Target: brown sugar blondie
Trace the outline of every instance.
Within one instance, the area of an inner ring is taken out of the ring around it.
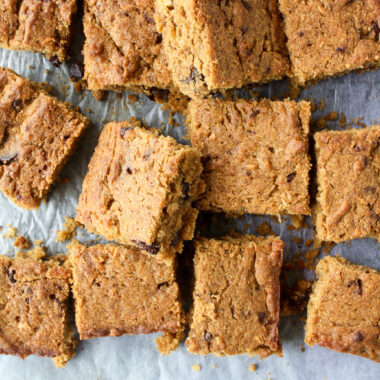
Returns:
[[[247,353],[264,357],[275,353],[281,355],[282,351],[278,333],[278,327],[280,304],[280,286],[279,277],[282,265],[284,244],[279,238],[271,236],[266,238],[246,235],[237,237],[224,237],[219,240],[200,238],[195,241],[194,271],[195,283],[193,297],[194,297],[189,336],[186,341],[189,352],[197,354],[213,354],[219,356]]]
[[[55,257],[55,259],[45,260],[37,256],[25,254],[14,259],[4,256],[0,256],[0,353],[18,356],[24,358],[33,354],[43,356],[52,357],[56,367],[63,367],[74,355],[76,341],[73,336],[73,323],[69,309],[69,302],[71,271],[65,264],[62,256]]]
[[[194,100],[189,103],[187,121],[192,145],[203,154],[204,168],[204,177],[207,187],[206,193],[198,203],[199,209],[206,210],[221,211],[235,215],[247,213],[264,214],[310,214],[308,189],[310,162],[308,151],[308,141],[310,110],[309,103],[302,101],[298,103],[289,100],[281,101],[263,100],[259,102],[243,100],[234,101],[212,100]]]
[[[240,1],[188,0],[156,0],[156,19],[158,31],[162,33],[164,48],[168,58],[168,62],[175,84],[185,94],[193,98],[204,97],[215,91],[228,89],[254,83],[262,83],[283,78],[290,70],[284,34],[276,0],[244,0]]]
[[[85,117],[71,109],[68,105],[47,94],[43,88],[16,74],[11,70],[0,68],[0,190],[17,205],[28,209],[37,208],[47,194],[87,126],[89,122]]]
[[[152,254],[164,255],[182,251],[183,240],[192,240],[198,211],[191,205],[204,190],[204,184],[200,177],[202,166],[199,152],[190,147],[179,144],[173,138],[161,136],[157,129],[141,127],[141,123],[135,119],[124,122],[106,124],[101,134],[97,147],[89,165],[89,171],[85,178],[77,210],[76,220],[84,225],[89,231],[102,235],[107,239],[141,248]]]
[[[307,82],[316,80],[331,76],[341,75],[353,70],[380,66],[380,5],[378,0],[357,0],[353,1],[343,0],[318,0],[310,1],[288,0],[279,0],[280,10],[284,17],[285,31],[287,38],[287,42],[293,73],[298,84],[303,85]]]
[[[316,181],[318,186],[317,203],[313,211],[313,215],[317,240],[324,241],[341,242],[357,238],[370,237],[380,240],[380,124],[372,127],[342,131],[324,131],[314,134],[317,165]]]
[[[0,0],[0,47],[15,50],[28,50],[43,53],[46,57],[51,58],[53,62],[60,61],[64,61],[67,57],[67,52],[71,37],[71,30],[72,20],[76,10],[76,0],[23,0],[19,1],[11,0]]]
[[[156,31],[154,16],[154,0],[134,0],[121,2],[117,0],[85,0],[84,27],[86,39],[83,51],[85,68],[85,76],[90,90],[118,90],[124,88],[136,89],[137,87],[150,88],[155,87],[167,89],[172,86],[171,75],[167,65],[167,61],[162,46],[162,35]]]
[[[119,336],[125,334],[145,334],[159,331],[169,334],[181,333],[183,329],[183,314],[179,294],[179,290],[175,277],[175,257],[173,256],[164,262],[157,261],[155,257],[144,254],[139,249],[113,245],[98,245],[87,247],[74,242],[69,248],[70,258],[73,269],[73,292],[75,300],[76,323],[81,339],[86,339],[105,336]]]
[[[358,355],[380,362],[380,324],[380,273],[372,269],[362,266],[352,264],[343,258],[327,256],[320,261],[316,271],[317,279],[313,286],[313,291],[308,306],[305,342],[312,346],[316,344],[336,351]]]

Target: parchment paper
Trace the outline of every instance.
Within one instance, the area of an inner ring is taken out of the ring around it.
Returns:
[[[157,335],[124,336],[117,338],[101,338],[80,342],[76,357],[63,369],[56,369],[50,359],[32,356],[23,361],[15,357],[0,355],[0,379],[75,379],[124,379],[128,380],[147,379],[239,379],[340,379],[380,379],[380,365],[363,358],[341,354],[317,346],[301,351],[304,336],[303,323],[297,318],[281,318],[280,333],[283,344],[284,358],[273,356],[263,361],[244,355],[226,358],[204,357],[189,354],[183,345],[168,357],[161,357],[155,347],[154,339]],[[92,124],[81,142],[75,155],[70,159],[61,176],[70,180],[65,183],[58,183],[50,194],[46,204],[42,204],[38,211],[25,211],[17,207],[0,193],[0,226],[10,224],[31,240],[42,239],[50,254],[66,253],[65,244],[55,242],[56,230],[63,229],[64,216],[74,216],[82,182],[102,126],[109,120],[124,120],[132,116],[142,119],[150,126],[165,126],[164,133],[172,136],[184,143],[189,143],[181,138],[185,133],[182,115],[176,114],[174,118],[181,127],[170,127],[168,121],[169,113],[143,95],[138,95],[139,102],[128,101],[128,93],[123,93],[121,99],[113,93],[108,94],[105,101],[96,101],[90,93],[78,94],[69,79],[67,64],[57,69],[39,54],[12,52],[0,49],[0,66],[11,68],[21,75],[40,82],[46,81],[53,86],[53,95],[78,107],[90,119]],[[325,109],[314,112],[313,117],[318,118],[332,111],[344,112],[348,120],[364,116],[362,122],[369,125],[380,119],[380,71],[361,74],[353,73],[340,78],[326,80],[301,92],[301,98],[313,97],[318,104],[323,97],[326,103]],[[238,221],[229,220],[226,230],[232,225],[239,229],[246,223],[250,224],[249,233],[255,233],[256,227],[264,220],[269,222],[274,232],[286,242],[285,260],[290,260],[299,249],[292,239],[297,236],[304,240],[312,237],[311,229],[288,231],[289,219],[278,225],[271,218],[246,216]],[[331,254],[339,254],[356,263],[380,269],[380,254],[379,245],[375,240],[364,239],[345,244],[341,244],[332,249]],[[284,81],[257,88],[263,96],[282,98],[287,85]],[[5,227],[0,236],[0,253],[12,255],[16,252],[11,240],[4,239]],[[81,230],[78,236],[79,240],[86,241],[95,237]],[[209,233],[222,234],[224,227],[211,226]],[[192,365],[200,363],[201,372],[192,371]],[[327,127],[338,128],[338,121],[330,121]],[[254,373],[250,372],[249,366],[254,363],[258,366]],[[241,96],[249,96],[247,92],[242,91]]]

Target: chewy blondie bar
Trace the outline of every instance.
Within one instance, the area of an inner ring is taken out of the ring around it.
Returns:
[[[243,100],[233,101],[211,100],[194,100],[189,103],[187,121],[192,145],[203,154],[204,168],[204,177],[207,187],[207,191],[198,204],[201,210],[223,211],[235,215],[247,213],[264,214],[310,214],[308,189],[310,162],[308,154],[308,139],[310,112],[310,104],[304,101],[298,103],[289,100],[281,101],[264,100],[259,102]]]
[[[37,85],[7,69],[0,68],[0,190],[17,205],[28,209],[37,208],[45,197],[75,147],[76,143],[83,133],[89,122],[87,118],[76,112],[67,105],[48,95],[46,91]]]
[[[319,241],[341,242],[357,238],[370,237],[380,240],[380,125],[359,129],[355,129],[343,131],[323,131],[315,134],[315,146],[317,165],[317,173],[316,178],[318,187],[317,204],[313,212],[313,217],[315,221],[316,236]]]
[[[159,331],[172,334],[181,333],[183,329],[183,315],[179,295],[179,289],[175,279],[175,260],[174,256],[164,262],[159,262],[153,257],[142,253],[139,249],[112,245],[98,245],[87,247],[74,242],[69,248],[70,258],[73,269],[73,292],[75,300],[76,323],[81,339],[105,336],[119,336],[125,334],[145,334]]]
[[[175,84],[185,94],[193,98],[206,96],[213,92],[238,87],[252,83],[261,83],[283,78],[290,70],[282,24],[275,0],[238,0],[234,1],[194,0],[155,0],[157,29],[162,33],[164,48],[168,58],[168,62]]]
[[[106,124],[99,138],[98,145],[89,165],[89,171],[85,179],[77,210],[76,220],[85,225],[88,230],[120,243],[139,247],[152,254],[168,255],[182,250],[183,241],[192,239],[198,212],[191,204],[205,188],[200,176],[202,169],[199,152],[192,148],[178,144],[173,138],[161,136],[157,129],[141,128],[141,123],[134,118],[128,122],[112,123]]]
[[[71,36],[71,30],[72,20],[76,10],[76,0],[0,0],[0,47],[17,50],[29,50],[42,53],[54,62],[59,61],[64,61],[67,57],[67,52]]]
[[[193,308],[189,336],[186,341],[189,352],[203,355],[211,353],[218,356],[231,355],[244,353],[257,354],[264,357],[274,353],[281,355],[281,345],[278,333],[278,327],[280,303],[280,288],[279,277],[282,264],[284,243],[278,238],[272,236],[267,238],[244,235],[235,238],[226,237],[219,240],[200,238],[195,241],[194,271],[195,283],[193,295]]]
[[[288,47],[293,73],[298,84],[304,85],[309,81],[313,81],[331,76],[341,75],[353,70],[380,66],[380,42],[379,38],[380,30],[380,5],[378,0],[316,0],[310,1],[288,0],[279,0],[280,10],[283,14]]]
[[[316,270],[317,279],[314,284],[308,307],[305,342],[309,345],[317,344],[337,351],[362,356],[380,362],[380,324],[380,273],[367,267],[355,265],[342,258],[329,256],[322,259],[318,264]]]
[[[138,87],[148,88],[155,87],[166,89],[171,87],[171,75],[168,68],[166,57],[163,51],[161,34],[157,32],[154,19],[154,0],[134,0],[121,2],[117,0],[85,0],[84,29],[86,39],[83,51],[85,68],[85,76],[90,90],[116,90],[124,88],[130,88],[134,89]]]
[[[0,255],[0,353],[14,355],[24,358],[33,354],[52,357],[56,367],[62,367],[73,357],[76,344],[71,316],[69,312],[69,302],[71,270],[58,260],[41,260],[41,257],[36,257],[24,255],[13,259]]]

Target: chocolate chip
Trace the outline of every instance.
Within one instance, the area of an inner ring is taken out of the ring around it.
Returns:
[[[203,156],[202,155],[201,160],[202,164],[204,165],[211,160],[211,156],[207,155]]]
[[[345,52],[345,48],[338,47],[335,49],[337,52],[341,52],[341,53]]]
[[[146,22],[149,23],[153,23],[153,19],[150,17],[145,13],[143,15]]]
[[[7,275],[8,275],[9,280],[13,283],[17,282],[16,281],[14,275],[15,277],[16,271],[13,269],[8,269]]]
[[[49,296],[50,300],[54,300],[52,301],[56,300],[56,298],[55,294],[50,294]]]
[[[163,287],[168,287],[169,286],[169,282],[164,282],[157,285],[158,289],[161,289]]]
[[[247,28],[243,27],[242,26],[241,31],[242,35],[243,35],[249,30]]]
[[[199,73],[197,68],[196,67],[192,65],[190,68],[190,76],[183,80],[180,80],[185,83],[190,83],[191,81],[196,82],[199,78],[199,80],[204,81],[204,75]]]
[[[49,59],[50,61],[53,65],[53,66],[58,67],[60,67],[62,63],[55,54],[54,56],[53,56]]]
[[[288,175],[287,176],[287,181],[288,183],[292,182],[293,178],[294,179],[296,175],[296,173],[292,173]]]
[[[219,91],[214,92],[212,94],[212,98],[215,99],[223,99],[223,94]]]
[[[206,341],[210,342],[212,340],[212,336],[213,337],[211,333],[207,332],[205,332],[204,337]]]
[[[156,35],[156,43],[159,44],[162,42],[162,35],[163,34],[159,33],[154,34]]]
[[[370,216],[372,219],[376,219],[376,223],[380,222],[380,216],[377,214],[372,210],[370,212]]]
[[[127,130],[128,131],[134,129],[131,127],[125,127],[121,129],[120,134],[121,137],[125,137],[124,136]]]
[[[367,193],[370,193],[375,194],[376,192],[376,188],[372,186],[370,186],[365,188],[364,187],[364,191]]]
[[[70,78],[79,79],[80,79],[83,77],[84,73],[84,68],[82,63],[78,61],[74,61],[69,64],[69,74]]]
[[[128,166],[126,170],[128,174],[132,174],[132,169],[129,167]]]
[[[246,10],[251,11],[252,9],[251,5],[246,1],[245,0],[241,0],[242,2],[242,4]]]
[[[246,52],[246,56],[248,56],[252,55],[253,51],[252,47],[251,49],[247,49]]]
[[[368,157],[364,157],[364,165],[367,166],[369,162],[369,161]]]
[[[12,107],[16,109],[22,104],[22,100],[20,99],[15,99],[12,103]]]
[[[260,323],[264,323],[265,320],[267,316],[268,315],[264,312],[259,312],[258,315],[258,319]]]
[[[353,336],[354,343],[355,342],[362,342],[364,338],[363,337],[363,336],[360,331],[356,331]]]
[[[296,34],[300,37],[303,37],[304,36],[304,32],[300,31]]]
[[[371,27],[375,34],[375,36],[374,40],[377,42],[379,41],[379,37],[380,31],[379,24],[378,26],[377,22],[373,21],[371,23]]]
[[[250,118],[254,118],[260,114],[260,110],[255,110],[250,114]]]
[[[28,298],[26,298],[25,301],[27,304],[30,304],[30,299]]]
[[[357,291],[356,289],[355,294],[360,295],[362,295],[362,283],[361,279],[357,279]]]
[[[354,145],[353,149],[354,149],[355,152],[359,152],[363,150],[362,149],[360,146]]]
[[[184,181],[182,181],[182,193],[184,198],[186,199],[190,198],[189,197],[190,184],[188,182]]]
[[[144,250],[153,255],[156,255],[159,251],[159,245],[156,243],[154,243],[150,245],[142,241],[131,240],[138,246],[138,247]]]
[[[17,153],[14,153],[14,154],[6,156],[0,156],[0,164],[7,165],[8,165],[14,161],[17,157]]]

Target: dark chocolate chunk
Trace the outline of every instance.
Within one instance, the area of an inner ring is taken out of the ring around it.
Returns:
[[[245,27],[241,27],[241,32],[243,36],[247,31],[248,29]]]
[[[368,157],[364,157],[364,165],[367,166],[369,162],[369,158]]]
[[[80,79],[83,77],[84,73],[84,68],[82,63],[78,61],[74,61],[69,64],[69,74],[70,78],[76,79]]]
[[[360,331],[356,331],[353,336],[353,337],[354,342],[362,342],[364,338],[363,337],[362,333]]]
[[[163,287],[168,287],[169,286],[169,282],[165,281],[167,282],[164,282],[157,285],[158,289],[161,289]]]
[[[265,320],[267,316],[268,315],[264,312],[259,312],[258,315],[258,319],[260,323],[264,323]]]
[[[211,160],[211,156],[207,155],[203,156],[202,155],[201,160],[202,164],[204,165]]]
[[[254,118],[258,115],[260,114],[260,110],[255,110],[250,114],[250,118]]]
[[[25,301],[27,304],[30,304],[30,299],[28,298],[26,298]]]
[[[370,186],[365,188],[364,187],[364,191],[367,193],[370,193],[375,194],[376,192],[376,188],[372,186]]]
[[[50,300],[55,300],[56,298],[55,294],[50,294],[49,296]]]
[[[138,246],[138,247],[144,250],[153,255],[156,255],[159,251],[159,245],[156,243],[154,243],[150,245],[142,241],[131,240]]]
[[[162,41],[162,34],[160,33],[155,33],[156,41],[157,44],[160,44]]]
[[[361,279],[357,279],[357,290],[354,292],[358,295],[362,295],[362,283]]]
[[[304,36],[304,32],[300,31],[296,34],[300,37],[303,37]]]
[[[53,65],[53,66],[58,67],[60,67],[62,63],[55,54],[54,56],[53,56],[49,59],[50,61]]]
[[[287,176],[287,181],[288,183],[292,182],[293,178],[294,179],[296,175],[296,173],[292,173],[288,175]]]
[[[12,103],[12,107],[16,109],[22,104],[22,100],[20,99],[15,99]]]
[[[251,5],[245,0],[241,0],[242,2],[242,4],[246,10],[251,11],[252,9]]]
[[[371,23],[371,27],[375,34],[375,38],[374,38],[377,43],[379,40],[380,29],[378,24],[376,23],[378,22],[372,21]]]
[[[335,50],[338,52],[342,53],[345,52],[345,48],[337,47]]]
[[[190,74],[186,79],[180,80],[185,83],[189,83],[192,81],[195,83],[198,79],[202,81],[204,81],[204,75],[199,73],[198,69],[194,66],[192,65],[190,68]]]
[[[17,157],[17,153],[15,153],[10,155],[4,156],[0,156],[0,164],[7,165],[8,165],[14,161]]]
[[[134,129],[131,127],[125,127],[121,129],[120,134],[121,137],[125,137],[124,136],[127,130],[128,131]]]
[[[204,337],[206,341],[210,342],[212,340],[212,336],[213,337],[211,333],[207,332],[205,332]]]
[[[8,269],[7,275],[8,275],[9,280],[13,283],[17,282],[16,281],[14,275],[15,277],[16,271],[13,269]]]
[[[246,56],[248,56],[252,55],[253,51],[253,49],[251,48],[249,49],[247,49],[246,52]]]
[[[129,167],[128,166],[126,170],[128,174],[132,174],[132,169]]]
[[[153,23],[153,19],[150,17],[145,13],[143,15],[146,22],[150,24]]]

